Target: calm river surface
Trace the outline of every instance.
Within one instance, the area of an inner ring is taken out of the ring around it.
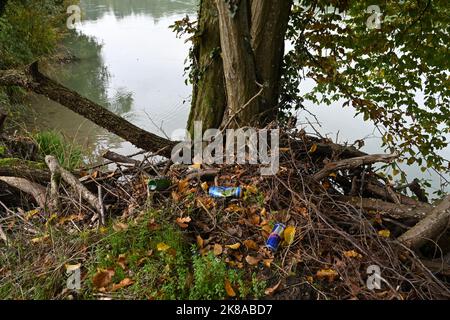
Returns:
[[[81,0],[82,15],[82,23],[77,26],[78,36],[68,39],[65,44],[80,60],[66,65],[48,67],[46,73],[82,95],[101,104],[135,124],[149,131],[170,136],[174,130],[184,128],[188,117],[191,88],[185,85],[183,71],[189,46],[182,39],[178,39],[169,27],[175,21],[186,15],[195,16],[197,0]],[[104,149],[110,149],[123,154],[130,154],[137,151],[132,145],[107,132],[74,113],[43,97],[33,96],[29,100],[31,107],[26,117],[27,126],[42,129],[56,129],[97,155]],[[363,121],[359,116],[355,118],[351,108],[342,109],[338,106],[312,106],[308,109],[316,114],[322,125],[314,125],[323,135],[327,135],[334,140],[353,143],[357,139],[366,138],[364,150],[368,152],[381,152],[379,136],[372,125]],[[405,167],[410,178],[416,177],[430,179],[436,188],[439,183],[439,177],[430,173],[421,173],[416,167]],[[309,114],[302,112],[299,116],[300,122],[306,126],[305,118],[315,121]],[[445,155],[450,159],[450,150],[446,149]],[[305,91],[312,86],[311,82],[306,84]]]

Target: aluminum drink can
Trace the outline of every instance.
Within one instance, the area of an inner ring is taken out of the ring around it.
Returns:
[[[240,198],[242,195],[242,189],[239,187],[210,187],[208,192],[211,197],[216,198]]]
[[[280,244],[282,239],[282,235],[286,227],[285,225],[281,223],[276,223],[272,231],[267,240],[266,245],[270,250],[275,251],[277,250]]]

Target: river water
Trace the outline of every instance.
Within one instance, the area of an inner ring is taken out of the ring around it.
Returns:
[[[65,44],[80,60],[75,62],[58,66],[47,67],[46,73],[53,78],[90,99],[101,104],[135,124],[144,129],[158,134],[171,136],[173,131],[185,127],[189,111],[191,88],[185,84],[184,63],[189,47],[182,39],[178,39],[169,27],[175,21],[188,14],[192,17],[196,14],[196,0],[81,0],[82,21],[77,27],[78,35],[67,39]],[[95,156],[105,149],[110,149],[123,154],[130,154],[137,151],[132,145],[109,133],[67,109],[43,97],[31,96],[29,100],[30,108],[25,117],[27,128],[46,129],[54,129],[62,132],[66,136],[81,145]],[[309,110],[317,115],[322,125],[314,124],[315,128],[335,141],[353,143],[355,140],[365,138],[365,152],[381,152],[379,135],[372,124],[363,121],[362,117],[355,117],[352,108],[341,109],[339,105],[327,106],[316,106],[308,105]],[[410,178],[417,177],[431,180],[434,190],[439,186],[440,178],[431,172],[422,173],[415,167],[403,167]],[[299,114],[300,122],[306,126],[309,132],[313,132],[312,128],[305,122],[306,117],[311,123],[316,120],[306,112]],[[310,80],[304,86],[305,91],[310,89],[313,84]],[[450,148],[443,154],[450,159]]]

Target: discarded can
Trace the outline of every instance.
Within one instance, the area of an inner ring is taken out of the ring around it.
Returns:
[[[242,189],[239,187],[210,187],[209,190],[209,194],[211,197],[218,198],[240,198],[242,195]]]
[[[171,184],[171,180],[169,178],[165,177],[157,177],[159,178],[154,178],[149,180],[148,185],[148,190],[151,191],[161,191],[165,190],[169,188]]]
[[[267,240],[266,245],[268,248],[274,252],[277,250],[280,244],[282,239],[282,235],[286,227],[285,225],[281,223],[276,223],[272,231]]]

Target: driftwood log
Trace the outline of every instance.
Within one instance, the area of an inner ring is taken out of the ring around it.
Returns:
[[[135,165],[139,166],[142,163],[139,161],[131,158],[114,152],[109,150],[106,151],[102,153],[102,157],[115,163],[121,163]]]
[[[366,211],[374,211],[378,212],[383,215],[387,215],[393,218],[397,219],[401,219],[412,218],[416,220],[420,220],[426,217],[429,213],[432,208],[432,206],[424,204],[409,205],[399,204],[388,202],[378,199],[373,199],[356,197],[342,196],[339,199],[362,209]]]
[[[446,228],[449,226],[450,210],[450,194],[442,200],[428,213],[426,217],[419,222],[413,227],[402,235],[400,236],[398,240],[404,243],[411,248],[416,249],[424,245],[427,241],[432,240],[438,235]]]
[[[36,183],[30,181],[23,178],[15,177],[5,177],[1,176],[0,180],[17,189],[23,192],[32,195],[36,202],[40,207],[45,208],[46,206],[46,189],[42,186]]]
[[[88,202],[91,206],[97,210],[97,214],[93,216],[94,221],[103,211],[103,206],[98,197],[93,194],[73,175],[65,169],[61,167],[56,158],[52,156],[46,156],[45,160],[51,172],[58,173],[64,181],[70,185],[76,193],[77,196],[79,196]]]
[[[318,181],[319,181],[326,177],[331,173],[339,170],[355,168],[363,165],[372,164],[378,162],[383,162],[388,163],[394,161],[398,156],[397,152],[389,155],[383,154],[368,155],[364,156],[351,158],[329,163],[324,166],[324,168],[314,175],[313,178]]]

